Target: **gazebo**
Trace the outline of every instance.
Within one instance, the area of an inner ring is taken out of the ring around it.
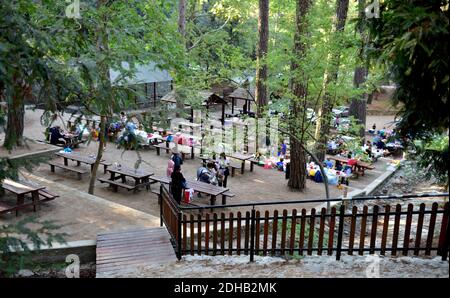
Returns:
[[[221,121],[223,126],[225,118],[225,107],[227,103],[222,97],[211,91],[201,91],[197,93],[202,100],[202,104],[206,109],[208,111],[210,107],[217,105],[221,105]],[[161,102],[176,104],[176,94],[174,90],[171,91],[161,98]],[[191,122],[193,118],[193,108],[188,104],[186,104],[185,107],[190,109],[191,113]]]
[[[234,108],[235,104],[239,103],[243,104],[243,114],[247,114],[251,113],[251,104],[256,102],[255,101],[255,90],[253,89],[249,89],[249,90],[239,87],[231,93],[231,94],[227,97],[231,99],[232,103],[232,114],[234,114]]]
[[[143,88],[142,91],[146,99],[153,99],[153,105],[156,106],[156,101],[160,96],[158,90],[163,94],[167,93],[169,89],[160,84],[170,85],[170,90],[172,90],[172,82],[173,80],[167,70],[160,69],[153,61],[145,65],[136,65],[136,71],[133,77],[126,77],[119,81],[121,73],[119,70],[110,69],[110,79],[112,84],[123,85],[127,85],[134,86],[137,88]],[[126,70],[130,69],[128,62],[122,62],[122,67]],[[158,84],[160,85],[158,89]],[[145,103],[145,101],[141,103]]]

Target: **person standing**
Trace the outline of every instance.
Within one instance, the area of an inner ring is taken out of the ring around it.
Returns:
[[[172,149],[172,153],[171,160],[173,161],[175,166],[181,166],[183,164],[183,160],[182,157],[179,152],[176,146]]]
[[[176,165],[175,165],[173,171],[171,175],[171,180],[170,187],[171,193],[173,197],[178,204],[181,204],[182,192],[184,191],[182,190],[186,188],[186,180],[181,172],[181,167]]]
[[[224,152],[222,152],[216,162],[218,166],[218,173],[220,177],[218,185],[224,187],[228,186],[227,185],[227,180],[230,173],[229,167],[230,163],[229,159],[226,156]]]

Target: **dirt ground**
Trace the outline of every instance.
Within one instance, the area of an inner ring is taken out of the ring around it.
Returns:
[[[70,233],[69,240],[94,239],[97,233],[101,231],[122,229],[133,226],[151,226],[158,224],[159,210],[156,194],[143,190],[136,193],[121,189],[115,194],[108,186],[97,181],[95,187],[95,197],[87,195],[89,176],[85,176],[81,181],[76,179],[76,175],[57,168],[53,174],[47,164],[42,164],[34,169],[32,173],[23,172],[24,177],[45,186],[60,197],[53,201],[44,204],[38,212],[39,219],[55,219],[68,226],[63,230]],[[248,163],[244,175],[237,173],[235,177],[229,177],[228,188],[237,196],[228,200],[226,204],[241,203],[255,203],[265,201],[279,201],[317,199],[325,199],[325,192],[323,183],[316,183],[311,180],[307,180],[307,189],[303,192],[293,192],[288,189],[284,173],[271,169],[265,169],[256,166],[254,171],[250,173]],[[139,151],[142,161],[141,168],[153,172],[158,176],[165,176],[167,163],[169,155],[162,151],[161,156],[157,156],[155,149]],[[117,149],[114,143],[108,143],[104,158],[112,162],[119,162],[123,165],[133,167],[138,158],[137,151],[125,151]],[[44,130],[40,122],[41,110],[27,110],[25,120],[25,136],[31,139],[42,140]],[[367,171],[365,176],[351,181],[349,190],[362,189],[385,172],[387,165],[387,160],[381,159],[375,164],[375,170]],[[197,169],[200,165],[200,159],[186,159],[182,167],[184,176],[189,179],[195,179]],[[17,219],[12,213],[0,216],[0,224],[16,222],[26,214],[33,214],[32,210],[23,210]],[[315,207],[320,204],[313,203],[278,206],[267,206],[265,210],[289,208],[308,209]],[[98,142],[94,141],[87,145],[81,145],[76,151],[87,155],[96,153]],[[330,197],[337,197],[343,194],[343,190],[339,190],[334,186],[330,186]],[[194,203],[208,205],[210,199],[204,196],[200,198],[195,198]],[[376,116],[377,121],[384,122],[392,121],[392,117]],[[99,170],[98,177],[104,176],[103,170]],[[7,197],[1,200],[14,200],[14,197]],[[231,207],[221,211],[231,211]],[[153,188],[159,187],[154,183]]]

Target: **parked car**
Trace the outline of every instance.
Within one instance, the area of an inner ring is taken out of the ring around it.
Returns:
[[[314,124],[317,120],[317,117],[315,111],[313,109],[309,108],[307,108],[307,119],[311,119],[311,120]]]
[[[345,106],[339,106],[337,107],[332,109],[333,114],[336,118],[336,116],[343,117],[348,117],[349,115],[349,107]]]

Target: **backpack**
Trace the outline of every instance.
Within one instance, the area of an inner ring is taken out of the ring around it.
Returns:
[[[323,180],[322,176],[321,171],[317,170],[314,177],[314,181],[318,183],[323,182]]]

